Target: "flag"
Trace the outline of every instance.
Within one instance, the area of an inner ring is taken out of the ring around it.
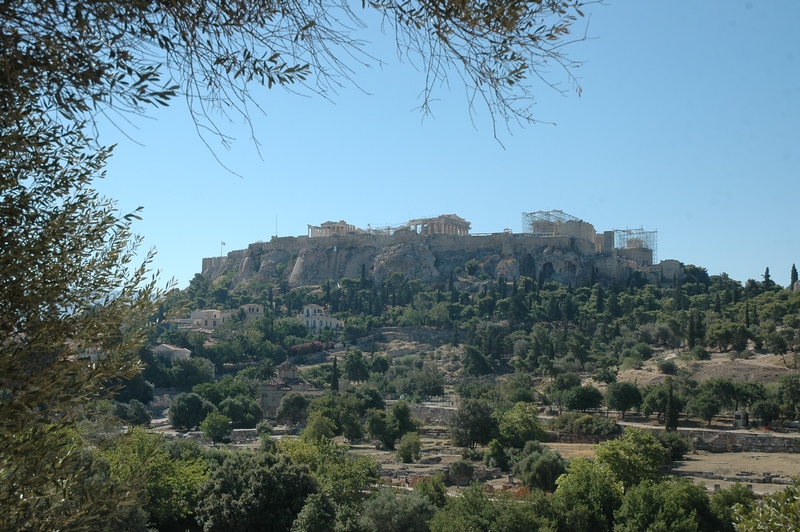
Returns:
[[[222,246],[225,246],[226,244],[223,240],[221,243]]]

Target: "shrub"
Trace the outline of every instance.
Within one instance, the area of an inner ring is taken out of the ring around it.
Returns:
[[[668,432],[664,431],[656,434],[657,437],[667,451],[670,461],[681,460],[692,450],[692,446],[691,442],[676,432]]]
[[[620,366],[620,371],[626,371],[632,369],[640,369],[642,366],[642,359],[637,356],[631,356],[624,358]]]
[[[579,434],[589,436],[604,436],[618,433],[620,428],[616,421],[603,416],[588,414],[577,412],[568,412],[560,416],[552,418],[548,421],[548,428],[553,431],[574,434]]]
[[[677,374],[677,369],[678,371],[677,364],[672,360],[660,360],[657,364],[658,371],[664,374],[669,375],[673,375]]]
[[[711,357],[710,353],[702,346],[696,346],[688,351],[687,354],[689,358],[697,360],[709,360]]]

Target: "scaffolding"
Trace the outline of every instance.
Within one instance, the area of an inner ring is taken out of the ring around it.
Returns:
[[[583,222],[582,220],[566,213],[560,210],[553,210],[549,211],[538,211],[527,213],[522,212],[522,219],[523,233],[529,233],[534,236],[547,237],[556,236],[556,226],[570,221]]]
[[[618,250],[648,250],[652,252],[651,264],[658,264],[657,253],[657,231],[646,231],[642,228],[626,229],[622,230],[618,229],[614,229],[614,247]]]

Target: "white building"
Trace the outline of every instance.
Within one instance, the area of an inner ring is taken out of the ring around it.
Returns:
[[[328,313],[325,307],[315,304],[303,305],[302,313],[298,315],[298,319],[303,322],[312,334],[318,334],[324,330],[329,329],[333,331],[342,330],[344,321],[331,317]]]

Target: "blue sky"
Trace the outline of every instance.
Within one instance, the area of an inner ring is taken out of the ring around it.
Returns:
[[[499,126],[496,140],[485,108],[470,109],[457,77],[437,91],[432,118],[417,111],[424,77],[411,63],[398,61],[391,37],[371,32],[372,52],[386,64],[355,71],[357,86],[343,89],[332,100],[290,94],[279,88],[254,92],[266,115],[253,115],[260,157],[242,121],[223,124],[236,139],[230,151],[211,141],[216,155],[239,176],[225,170],[201,141],[181,100],[123,127],[128,138],[109,125],[101,125],[100,141],[118,144],[99,191],[118,200],[122,211],[144,206],[144,219],[134,227],[158,253],[155,264],[165,281],[173,276],[183,288],[200,269],[202,258],[234,250],[276,234],[283,236],[307,234],[307,225],[342,219],[359,227],[399,224],[410,218],[455,213],[471,221],[473,232],[521,231],[521,212],[560,209],[593,224],[598,231],[641,227],[658,231],[658,257],[700,265],[713,274],[725,272],[737,280],[759,279],[767,266],[778,284],[788,285],[791,264],[800,262],[800,151],[800,1],[654,1],[613,0],[587,10],[589,40],[570,47],[569,58],[585,62],[577,71],[583,95],[568,91],[565,96],[541,84],[536,90],[535,116],[548,124]],[[561,73],[554,70],[549,80],[568,85]]]

